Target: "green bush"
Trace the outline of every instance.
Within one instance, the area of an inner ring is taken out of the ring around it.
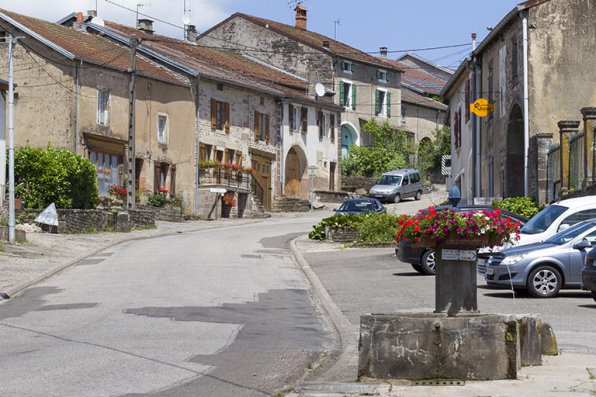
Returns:
[[[0,226],[8,226],[9,216],[8,209],[9,208],[0,206]]]
[[[358,243],[381,243],[393,241],[397,232],[397,226],[398,216],[391,214],[382,214],[370,213],[368,214],[349,214],[335,215],[331,217],[323,219],[319,224],[313,226],[313,230],[309,234],[309,238],[315,240],[325,240],[325,227],[328,226],[332,228],[349,227],[356,229]]]
[[[313,230],[309,234],[309,239],[320,240],[325,240],[325,227],[328,226],[333,228],[346,227],[353,227],[362,221],[362,215],[356,214],[340,214],[325,218],[319,223],[313,226]]]
[[[148,198],[148,205],[155,207],[164,207],[166,202],[165,198],[163,195],[159,194],[154,194]]]
[[[515,213],[529,219],[531,218],[539,212],[541,208],[536,204],[534,198],[526,197],[516,197],[512,198],[507,198],[503,200],[496,200],[491,204],[495,207]]]
[[[54,201],[57,208],[94,209],[99,201],[95,167],[90,161],[65,149],[56,149],[49,147],[45,150],[26,147],[19,149],[15,154],[15,195],[24,201],[26,208],[42,209]]]

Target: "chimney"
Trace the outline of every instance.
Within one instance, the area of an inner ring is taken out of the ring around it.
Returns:
[[[94,18],[97,17],[97,11],[95,10],[89,10],[87,11],[88,17]]]
[[[194,25],[187,25],[187,39],[189,42],[196,43],[197,37],[197,33],[196,26]]]
[[[139,19],[137,22],[137,29],[138,29],[148,34],[153,34],[154,30],[153,29],[153,21],[149,19]]]
[[[82,12],[78,12],[77,15],[76,20],[73,24],[73,28],[78,31],[82,32],[86,32],[87,31],[83,17],[83,13]]]
[[[330,42],[328,40],[324,40],[323,43],[323,48],[328,50],[330,45]]]
[[[387,47],[380,47],[380,58],[384,60],[386,60],[388,55],[388,51]]]
[[[295,27],[305,30],[307,30],[307,10],[304,6],[298,5],[295,9],[296,14],[295,18],[296,22],[295,23]]]

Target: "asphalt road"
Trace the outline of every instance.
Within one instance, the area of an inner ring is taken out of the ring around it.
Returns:
[[[434,310],[435,289],[435,277],[422,275],[413,270],[409,264],[398,262],[393,249],[340,249],[329,244],[327,252],[323,243],[317,247],[307,244],[314,252],[303,254],[306,260],[328,290],[332,298],[358,333],[360,316],[364,314],[402,312],[430,312]],[[545,299],[533,298],[528,293],[516,294],[514,299],[510,290],[488,288],[482,278],[478,276],[478,302],[480,313],[540,313],[543,320],[551,324],[556,334],[559,346],[564,351],[596,354],[596,329],[593,324],[596,313],[596,304],[589,293],[578,290],[562,290],[557,298]]]
[[[238,227],[211,230],[129,242],[114,247],[89,258],[16,296],[0,305],[0,350],[2,357],[0,376],[0,395],[29,397],[38,396],[269,396],[295,383],[309,372],[308,368],[324,353],[333,347],[335,341],[329,327],[315,309],[304,275],[290,258],[289,240],[309,231],[317,219],[286,219]]]

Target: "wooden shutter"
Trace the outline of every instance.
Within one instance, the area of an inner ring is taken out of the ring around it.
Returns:
[[[344,83],[340,81],[339,84],[340,85],[339,90],[340,94],[339,98],[339,102],[340,106],[344,106],[345,105],[344,96],[345,90]]]
[[[295,130],[294,129],[294,107],[293,105],[289,105],[289,126],[291,131]]]
[[[265,123],[266,135],[265,139],[268,144],[270,141],[270,125],[269,127],[270,121],[270,117],[271,116],[267,115],[265,117]]]
[[[175,196],[176,192],[176,166],[172,166],[171,168],[170,179],[170,195]]]
[[[236,164],[241,165],[242,165],[242,152],[240,151],[236,151]]]
[[[357,86],[354,84],[353,83],[351,87],[352,91],[352,110],[356,110],[356,100],[357,96],[356,91]]]
[[[352,62],[350,66],[351,68],[351,72],[354,73],[355,71],[355,64],[353,63]]]
[[[380,106],[380,92],[379,90],[375,90],[375,115],[379,115],[381,111]]]
[[[391,117],[391,94],[392,93],[388,92],[386,94],[386,113],[387,117]]]
[[[330,114],[330,138],[332,142],[335,140],[335,124],[336,124],[335,120],[335,116],[334,114]]]
[[[323,112],[321,111],[318,112],[318,117],[317,122],[319,126],[319,139],[322,139],[324,135],[324,127]]]
[[[307,133],[308,131],[308,108],[304,107],[301,108],[301,113],[302,131],[303,133]]]
[[[213,129],[217,129],[217,102],[215,99],[211,99],[211,128]]]
[[[153,191],[154,193],[158,193],[160,185],[161,177],[160,179],[161,173],[161,164],[155,161],[154,166],[154,182]]]
[[[229,103],[226,102],[225,105],[225,131],[228,132],[230,131],[230,107]]]
[[[259,139],[259,113],[260,112],[256,111],[254,113],[254,137],[255,141],[258,141]]]
[[[466,124],[470,119],[470,79],[467,79],[465,83],[465,118]]]

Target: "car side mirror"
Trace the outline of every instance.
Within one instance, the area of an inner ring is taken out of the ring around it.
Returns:
[[[559,227],[558,232],[564,231],[565,230],[569,228],[571,226],[568,224],[561,224]]]
[[[575,249],[580,249],[591,248],[591,244],[587,239],[583,239],[579,242],[577,243],[572,247]]]

